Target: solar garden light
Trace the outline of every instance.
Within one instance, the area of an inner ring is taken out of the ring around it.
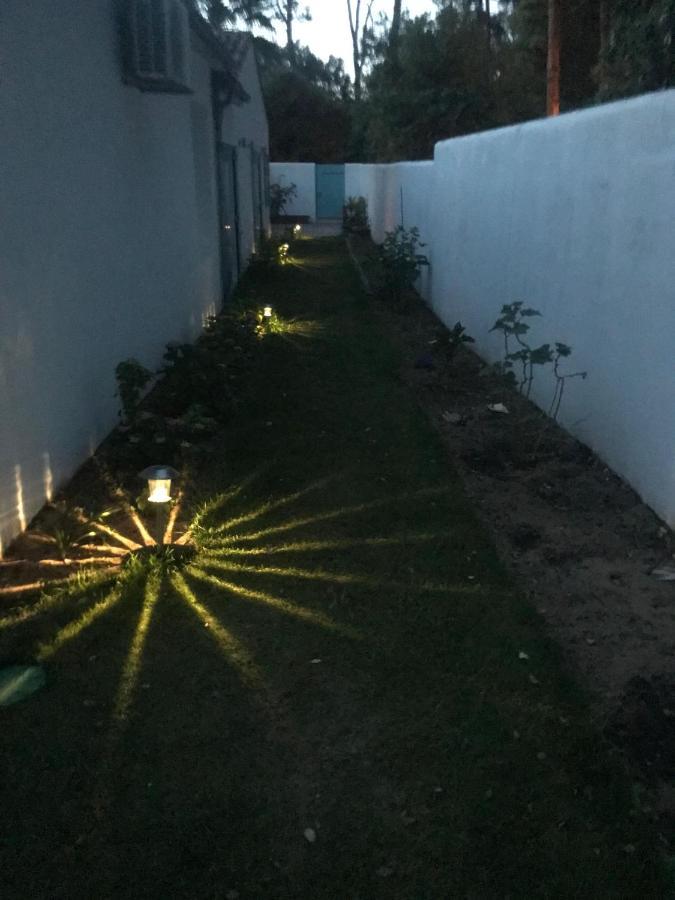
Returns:
[[[171,500],[171,481],[178,476],[178,472],[169,466],[161,465],[154,465],[145,469],[140,473],[140,477],[148,481],[148,502],[155,504],[156,532],[156,540],[158,545],[163,545],[166,522],[166,511]]]
[[[174,469],[168,466],[160,465],[155,465],[147,468],[140,473],[140,477],[147,480],[149,492],[148,501],[152,503],[161,504],[167,503],[171,501],[171,485],[172,479],[176,478],[178,474]]]
[[[268,321],[267,325],[272,316],[272,307],[270,306],[265,306],[263,310],[263,317],[268,320]]]
[[[302,231],[302,227],[300,224],[296,224],[293,229],[293,233],[295,237],[298,237]]]

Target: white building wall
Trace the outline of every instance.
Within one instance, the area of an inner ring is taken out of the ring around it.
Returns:
[[[543,313],[531,321],[533,342],[560,341],[572,346],[571,370],[588,370],[588,380],[569,383],[561,412],[561,422],[621,474],[672,527],[675,523],[675,157],[675,90],[545,120],[438,143],[429,180],[429,165],[347,166],[347,193],[367,196],[373,233],[378,240],[397,223],[394,197],[403,183],[405,226],[419,226],[432,262],[430,296],[435,311],[450,327],[459,319],[477,341],[477,350],[490,362],[501,358],[500,336],[488,333],[502,305],[519,299]],[[535,380],[534,399],[546,410],[554,387],[551,375],[543,374]]]
[[[271,163],[271,183],[276,183],[283,187],[295,184],[297,189],[297,196],[285,206],[285,215],[308,216],[312,222],[316,219],[316,167],[314,163]]]
[[[239,78],[250,97],[250,101],[243,104],[232,104],[225,109],[222,122],[222,132],[223,142],[236,146],[237,166],[237,182],[239,217],[239,242],[242,267],[246,266],[252,253],[256,250],[257,238],[254,214],[252,185],[254,176],[251,150],[252,146],[257,152],[268,149],[269,141],[268,124],[253,51],[251,46],[239,71]],[[269,213],[267,204],[263,202],[263,226],[266,231],[269,227]]]
[[[194,339],[205,317],[220,305],[221,289],[216,192],[213,174],[214,134],[210,102],[209,64],[198,52],[199,39],[193,38],[193,95],[144,94],[123,83],[113,3],[72,0],[66,7],[51,0],[3,0],[0,16],[0,58],[3,62],[0,95],[0,524],[0,552],[58,486],[67,480],[117,421],[114,368],[123,358],[134,357],[149,367],[157,367],[167,341]]]

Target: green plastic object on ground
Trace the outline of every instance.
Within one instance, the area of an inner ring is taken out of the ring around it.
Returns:
[[[0,706],[8,706],[25,699],[43,687],[46,681],[44,670],[38,666],[12,666],[0,670]]]

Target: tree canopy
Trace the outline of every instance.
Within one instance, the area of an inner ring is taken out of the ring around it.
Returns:
[[[325,162],[429,158],[437,140],[541,117],[546,114],[550,0],[436,0],[437,14],[410,19],[401,0],[389,0],[390,14],[373,21],[370,0],[330,0],[344,6],[345,24],[350,23],[357,67],[356,85],[347,74],[342,59],[321,60],[294,40],[293,23],[305,14],[298,0],[196,0],[215,28],[254,24],[270,27],[273,20],[283,21],[286,38],[283,47],[264,38],[255,39],[271,130],[273,159]],[[555,86],[561,112],[675,85],[675,0],[567,0],[559,4],[560,80]]]

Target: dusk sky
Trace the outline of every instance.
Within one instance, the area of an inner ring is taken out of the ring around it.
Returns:
[[[308,7],[312,15],[312,21],[295,25],[295,37],[301,44],[306,45],[320,58],[327,60],[330,55],[343,58],[348,72],[353,75],[353,68],[351,62],[351,41],[346,0],[308,0],[300,6]],[[403,7],[413,17],[427,13],[435,13],[437,7],[433,0],[404,0]],[[391,17],[393,6],[393,0],[375,0],[373,7],[374,17],[377,21],[380,12],[385,12]],[[278,31],[278,40],[282,43],[285,39],[285,32],[281,27]],[[368,8],[365,0],[361,6]]]

